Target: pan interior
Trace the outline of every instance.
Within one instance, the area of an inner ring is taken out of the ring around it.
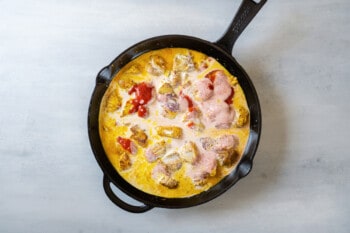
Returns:
[[[99,76],[97,80],[97,87],[99,94],[94,95],[100,100],[93,101],[99,106],[90,106],[90,113],[94,108],[95,115],[101,104],[101,100],[114,77],[131,61],[140,56],[148,52],[164,48],[171,48],[175,47],[186,48],[203,53],[214,58],[223,65],[228,72],[237,78],[242,89],[246,96],[247,105],[250,112],[250,119],[251,123],[249,126],[250,132],[245,149],[240,156],[241,160],[251,160],[253,159],[260,135],[260,108],[254,88],[245,72],[229,54],[214,44],[193,37],[179,36],[166,36],[149,39],[133,46],[125,51],[108,66],[108,72],[103,77]],[[185,195],[181,196],[172,195],[172,196],[154,194],[135,187],[128,182],[118,173],[101,146],[102,142],[96,138],[91,140],[95,155],[101,167],[115,185],[131,196],[138,200],[151,205],[168,207],[172,208],[196,205],[210,200],[225,191],[235,183],[240,177],[237,169],[233,169],[226,177],[207,190],[193,193],[185,198]],[[93,138],[92,131],[89,139]],[[94,123],[90,123],[90,128]]]
[[[131,184],[141,190],[150,194],[170,198],[179,198],[192,196],[210,188],[231,172],[240,159],[246,146],[249,134],[249,113],[244,94],[236,78],[213,58],[197,51],[180,48],[165,48],[144,53],[125,65],[115,76],[111,82],[103,98],[101,106],[99,130],[103,145],[109,160],[121,176]],[[135,104],[140,96],[144,102]]]

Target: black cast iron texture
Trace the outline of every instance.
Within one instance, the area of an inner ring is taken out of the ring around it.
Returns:
[[[257,3],[252,0],[243,0],[241,5],[231,24],[228,29],[218,41],[214,43],[190,36],[178,35],[168,35],[151,38],[138,43],[127,49],[98,73],[96,80],[96,85],[91,98],[88,115],[88,130],[90,142],[93,152],[98,163],[104,173],[103,186],[107,195],[111,201],[121,208],[130,212],[137,213],[141,213],[149,210],[154,207],[173,208],[182,208],[189,207],[201,204],[211,200],[220,195],[230,188],[240,179],[249,174],[258,145],[261,132],[261,112],[258,97],[254,87],[249,77],[245,71],[231,55],[233,46],[235,42],[244,29],[254,17],[267,0],[263,0]],[[111,81],[121,68],[137,57],[152,50],[157,50],[164,48],[186,48],[198,51],[214,58],[220,63],[232,74],[236,76],[245,94],[250,114],[250,135],[244,152],[240,161],[234,170],[217,184],[208,190],[187,198],[166,198],[153,195],[144,192],[136,188],[123,179],[114,168],[108,159],[100,140],[98,119],[101,100]],[[118,197],[111,188],[111,183],[118,187],[121,191],[143,204],[139,206],[132,205],[125,202]]]

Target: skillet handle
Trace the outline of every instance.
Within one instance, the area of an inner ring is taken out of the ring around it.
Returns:
[[[142,206],[137,206],[131,205],[123,201],[112,191],[111,186],[110,187],[111,182],[106,175],[104,175],[103,180],[103,186],[106,194],[113,203],[119,207],[129,212],[136,213],[143,213],[153,208],[152,206],[149,206],[145,204]]]
[[[253,0],[243,0],[235,16],[227,30],[224,34],[216,43],[218,45],[224,49],[228,52],[231,53],[234,45],[236,41],[240,35],[247,26],[256,15],[262,7],[266,2],[268,0],[255,0],[259,2],[258,3]]]

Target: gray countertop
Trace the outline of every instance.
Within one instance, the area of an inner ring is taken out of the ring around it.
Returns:
[[[213,41],[223,35],[241,1],[200,1],[190,0],[164,1],[158,0],[146,1],[136,0],[132,1],[110,0],[100,1],[6,0],[0,2],[0,74],[2,82],[0,89],[0,197],[0,233],[85,232],[290,232],[347,233],[350,228],[350,168],[349,144],[350,132],[350,30],[349,0],[269,1],[237,41],[233,54],[251,77],[259,95],[263,117],[263,129],[260,145],[255,158],[252,172],[224,194],[205,204],[192,208],[173,210],[157,208],[143,214],[131,214],[116,207],[106,196],[102,187],[102,173],[90,148],[87,132],[87,111],[97,72],[128,47],[146,38],[167,34],[185,34]]]

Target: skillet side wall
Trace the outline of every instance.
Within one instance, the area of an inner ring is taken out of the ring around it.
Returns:
[[[154,37],[138,43],[127,49],[111,62],[112,63],[100,71],[96,80],[96,86],[91,99],[88,118],[88,127],[90,143],[96,159],[104,174],[122,191],[131,197],[150,206],[170,208],[183,208],[198,205],[207,202],[220,195],[234,185],[237,181],[245,176],[250,172],[253,160],[259,141],[261,130],[261,112],[258,97],[254,87],[249,77],[243,69],[229,53],[213,43],[200,39],[194,37],[178,35],[165,35],[167,36]],[[250,134],[245,151],[239,164],[231,173],[210,189],[192,197],[184,198],[164,198],[148,194],[137,189],[124,180],[113,167],[109,161],[105,153],[100,139],[98,127],[98,118],[101,100],[111,80],[119,70],[129,62],[144,53],[154,50],[174,47],[178,47],[192,49],[203,53],[216,59],[232,74],[236,76],[246,96],[247,103],[250,111]]]

